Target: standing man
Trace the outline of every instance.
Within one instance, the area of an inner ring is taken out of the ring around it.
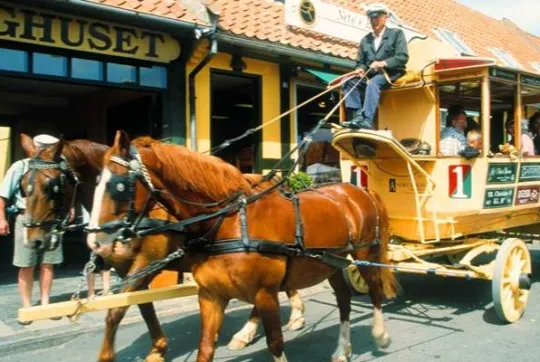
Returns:
[[[16,209],[12,213],[16,215],[14,227],[14,250],[13,265],[19,267],[18,280],[19,291],[23,308],[32,307],[31,299],[34,277],[34,269],[40,263],[40,297],[42,306],[49,304],[50,291],[54,275],[54,265],[63,262],[62,246],[58,247],[54,250],[49,251],[26,248],[24,244],[24,214],[26,207],[26,200],[22,195],[20,189],[20,182],[23,176],[28,170],[28,158],[12,163],[0,185],[0,236],[8,235],[10,232],[5,210],[7,202],[11,201],[11,208]],[[59,142],[57,138],[42,134],[33,138],[34,144],[39,150]],[[32,322],[18,322],[26,326]]]
[[[351,91],[345,101],[348,121],[342,125],[354,129],[373,129],[375,113],[379,104],[381,90],[391,87],[383,71],[387,73],[389,80],[393,82],[405,74],[406,65],[409,59],[407,43],[404,33],[401,29],[394,29],[386,27],[389,11],[384,4],[372,4],[368,9],[367,14],[373,31],[365,36],[360,43],[356,67],[356,72],[359,77],[366,76],[369,80],[366,84],[365,79],[353,90],[359,79],[352,79],[344,84],[343,89],[345,94]],[[363,101],[361,93],[365,94]]]

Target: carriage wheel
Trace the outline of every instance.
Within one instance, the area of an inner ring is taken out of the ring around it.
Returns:
[[[353,265],[349,265],[348,267],[342,270],[344,277],[345,281],[353,295],[364,295],[369,292],[369,288],[366,282],[362,276],[357,266]]]
[[[492,293],[496,314],[504,321],[510,323],[514,322],[520,319],[526,307],[529,295],[531,268],[531,258],[527,247],[524,242],[516,238],[509,238],[504,241],[496,255],[492,284]]]

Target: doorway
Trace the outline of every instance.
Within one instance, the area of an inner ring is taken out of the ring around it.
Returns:
[[[218,71],[213,70],[211,74],[211,120],[210,124],[211,146],[213,148],[230,139],[240,136],[246,131],[261,124],[261,84],[260,77],[256,76],[239,75],[234,73]],[[235,166],[243,173],[254,173],[261,172],[261,132],[256,132],[215,153],[216,156]]]
[[[153,130],[158,128],[160,117],[157,113],[157,107],[155,107],[157,95],[146,95],[139,98],[110,106],[107,110],[106,117],[107,126],[106,134],[107,144],[112,145],[117,130],[123,130],[133,139],[137,137],[144,136],[159,137],[159,135],[154,134]]]

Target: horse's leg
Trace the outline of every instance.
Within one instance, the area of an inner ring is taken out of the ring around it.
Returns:
[[[114,344],[118,326],[128,310],[129,306],[115,308],[109,309],[105,320],[106,324],[104,337],[101,349],[98,358],[98,362],[105,362],[114,361],[115,357]],[[151,307],[143,307],[139,306],[142,315],[147,324],[153,342],[153,346],[149,356],[151,358],[155,358],[154,354],[159,350],[163,351],[163,356],[167,348],[167,341],[160,327],[152,304]],[[148,265],[148,261],[141,258],[133,262],[127,275],[131,275]],[[121,289],[120,293],[135,291],[141,288],[145,280],[142,278],[135,281],[131,284]],[[156,322],[147,322],[154,320]],[[157,329],[155,326],[157,323]]]
[[[199,345],[199,349],[197,357],[197,362],[208,362],[213,360],[215,349],[216,337],[221,327],[223,320],[224,311],[228,303],[228,301],[212,294],[205,290],[199,290],[199,299],[201,323],[201,331]]]
[[[252,310],[248,320],[241,330],[235,334],[228,345],[228,350],[239,350],[245,348],[248,344],[252,342],[254,338],[257,331],[259,320],[259,315],[258,310],[254,307]]]
[[[151,337],[152,343],[152,347],[150,351],[145,360],[147,362],[163,362],[165,361],[164,357],[167,351],[168,345],[167,340],[157,317],[153,303],[147,303],[145,304],[139,304],[138,306],[142,316],[148,328]]]
[[[386,349],[391,344],[391,340],[389,334],[386,330],[382,310],[382,284],[379,272],[376,267],[359,267],[359,271],[369,287],[369,293],[374,308],[373,315],[372,336],[376,344],[379,348]]]
[[[329,282],[335,293],[340,315],[340,328],[337,346],[336,349],[332,355],[332,362],[344,362],[349,360],[352,354],[352,351],[350,339],[350,322],[351,300],[351,294],[346,283],[342,271],[337,271],[329,278]]]
[[[286,292],[288,297],[291,304],[291,314],[286,328],[292,331],[299,330],[305,326],[305,320],[304,315],[305,307],[303,302],[297,290],[287,290]]]
[[[281,322],[280,309],[278,297],[278,290],[274,291],[265,289],[261,289],[257,294],[255,300],[255,306],[259,312],[265,330],[267,345],[276,362],[286,362],[287,360],[284,351],[284,345],[283,336],[281,328]]]

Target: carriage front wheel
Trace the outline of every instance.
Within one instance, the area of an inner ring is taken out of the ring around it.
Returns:
[[[528,248],[522,240],[515,238],[509,238],[504,241],[497,253],[494,265],[492,284],[492,293],[495,311],[500,318],[505,322],[512,323],[520,319],[523,314],[527,304],[529,295],[531,271],[531,258]]]

